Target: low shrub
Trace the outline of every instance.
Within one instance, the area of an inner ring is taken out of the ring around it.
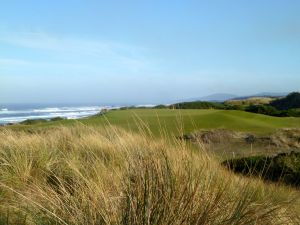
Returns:
[[[279,154],[275,156],[258,156],[236,159],[227,160],[222,164],[235,172],[241,173],[245,175],[254,176],[258,176],[266,180],[277,182],[281,182],[285,184],[294,186],[299,187],[300,185],[300,153],[292,152],[290,153],[285,153]]]

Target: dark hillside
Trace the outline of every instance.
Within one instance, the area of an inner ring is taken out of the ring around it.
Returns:
[[[286,110],[291,109],[300,108],[300,93],[298,92],[294,92],[288,95],[284,98],[276,100],[270,103],[270,105],[280,110]]]

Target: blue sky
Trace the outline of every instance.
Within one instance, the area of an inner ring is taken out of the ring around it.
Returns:
[[[9,0],[0,4],[0,103],[157,103],[202,96],[214,93],[231,93],[239,95],[252,94],[259,92],[286,92],[299,90],[300,78],[300,1],[288,0],[269,0],[235,1],[231,0],[193,1],[139,1],[56,0],[46,1],[31,0],[21,1]]]

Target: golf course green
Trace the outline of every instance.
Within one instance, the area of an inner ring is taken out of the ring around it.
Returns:
[[[112,125],[135,131],[136,131],[142,127],[148,127],[154,135],[159,135],[162,130],[170,134],[178,135],[184,133],[188,133],[200,129],[215,129],[220,128],[238,131],[250,132],[258,134],[266,134],[274,132],[276,129],[285,128],[300,128],[300,118],[286,117],[285,118],[275,117],[241,111],[231,110],[217,110],[213,109],[203,110],[182,110],[160,109],[131,109],[129,110],[113,110],[101,115],[97,115],[87,118],[75,120],[64,120],[51,122],[47,122],[31,125],[17,125],[9,126],[14,129],[44,128],[62,125],[73,125],[79,123],[91,126],[97,126]]]

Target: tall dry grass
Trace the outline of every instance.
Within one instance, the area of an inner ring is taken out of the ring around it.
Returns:
[[[187,144],[182,141],[150,138],[147,129],[142,129],[139,135],[110,126],[100,129],[79,125],[71,128],[61,127],[37,133],[28,133],[5,130],[0,130],[0,224],[164,224],[218,224],[222,225],[245,224],[300,224],[297,212],[296,192],[287,188],[264,184],[260,181],[236,176],[221,168],[218,162],[204,151],[198,152],[191,150]]]

